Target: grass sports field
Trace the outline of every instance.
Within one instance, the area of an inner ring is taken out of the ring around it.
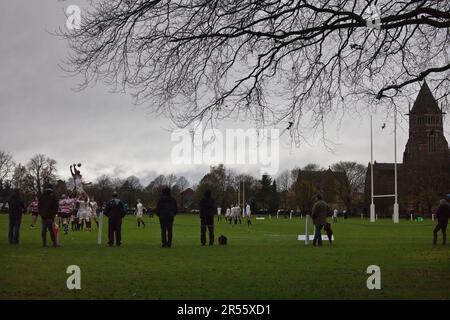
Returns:
[[[0,299],[328,299],[450,299],[450,245],[431,246],[433,221],[421,222],[402,221],[396,226],[389,220],[379,220],[374,224],[358,219],[341,220],[333,225],[336,241],[332,247],[314,248],[296,240],[298,234],[304,233],[304,220],[297,217],[291,220],[282,218],[278,219],[253,220],[253,228],[245,225],[230,225],[223,222],[216,223],[216,237],[222,233],[227,236],[229,244],[225,246],[201,247],[199,241],[199,218],[191,215],[178,215],[175,220],[173,249],[161,249],[159,228],[156,218],[146,218],[147,225],[146,229],[138,229],[134,217],[126,217],[123,227],[123,246],[119,248],[96,244],[97,232],[72,232],[67,236],[61,235],[61,248],[41,247],[40,228],[29,229],[30,215],[24,216],[21,231],[21,243],[18,247],[7,244],[7,215],[1,214],[0,219],[0,234],[3,239],[0,244]],[[70,265],[78,265],[81,269],[81,290],[68,290],[66,286],[66,268]],[[378,265],[381,269],[381,290],[368,290],[366,285],[368,265]],[[106,226],[104,225],[103,239],[106,240]]]

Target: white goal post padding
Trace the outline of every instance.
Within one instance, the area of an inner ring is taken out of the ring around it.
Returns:
[[[306,235],[302,234],[304,235],[298,235],[298,240],[301,241],[305,241],[306,239]],[[322,240],[328,241],[329,240],[327,235],[322,235]],[[314,235],[310,235],[309,238],[310,242],[311,241],[314,239]],[[332,241],[334,241],[334,235],[332,235]]]

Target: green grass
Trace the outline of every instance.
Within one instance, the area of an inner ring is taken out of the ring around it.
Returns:
[[[432,222],[428,220],[422,223],[403,221],[397,226],[389,220],[379,220],[374,224],[358,219],[341,220],[333,225],[336,241],[333,246],[313,247],[296,240],[297,235],[304,232],[304,220],[297,218],[292,220],[282,219],[253,220],[253,227],[248,228],[245,224],[234,226],[222,222],[216,224],[216,237],[222,233],[229,238],[229,246],[200,247],[199,242],[199,218],[188,215],[178,215],[175,220],[173,249],[160,249],[160,233],[156,218],[147,219],[147,229],[137,229],[134,217],[127,217],[123,226],[123,248],[96,245],[97,232],[72,232],[67,236],[61,235],[62,246],[58,248],[41,248],[39,229],[29,230],[30,215],[24,216],[21,231],[21,242],[19,246],[10,246],[7,242],[7,215],[0,215],[0,234],[4,240],[0,244],[0,299],[386,299],[450,299],[450,245],[431,246]],[[374,264],[381,267],[382,290],[371,291],[366,288],[367,267]],[[81,290],[68,290],[66,286],[66,268],[70,265],[81,266]],[[104,225],[103,240],[107,239]]]

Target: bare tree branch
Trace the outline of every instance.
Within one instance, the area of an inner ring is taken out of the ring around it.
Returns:
[[[321,131],[325,142],[325,123],[338,113],[369,108],[388,108],[395,104],[405,107],[419,89],[418,82],[427,79],[444,109],[449,107],[449,95],[450,61],[449,56],[450,2],[434,0],[409,1],[303,0],[179,0],[175,1],[141,0],[92,0],[92,9],[85,16],[80,30],[59,33],[69,41],[70,53],[66,70],[83,77],[80,89],[100,81],[120,90],[131,92],[138,104],[147,104],[154,112],[165,114],[182,128],[202,118],[213,123],[235,115],[252,120],[257,126],[274,125],[291,121],[295,123],[289,131],[296,140],[312,132]],[[370,28],[368,23],[377,18],[373,13],[374,5],[379,11],[379,28]]]

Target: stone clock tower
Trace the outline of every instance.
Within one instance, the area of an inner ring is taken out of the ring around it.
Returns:
[[[403,165],[412,165],[429,164],[429,162],[447,162],[449,158],[449,148],[443,130],[443,113],[431,92],[426,82],[424,82],[412,109],[409,114],[409,137],[403,157]]]

